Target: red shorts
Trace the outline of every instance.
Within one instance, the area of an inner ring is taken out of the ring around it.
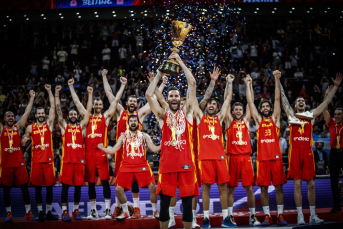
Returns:
[[[140,188],[147,188],[150,183],[156,184],[155,183],[155,178],[150,168],[149,170],[148,170],[144,172],[121,172],[119,169],[116,180],[116,185],[123,187],[125,191],[126,191],[130,190],[134,181],[137,180],[138,183]]]
[[[162,191],[164,195],[173,196],[171,197],[175,196],[176,190],[178,186],[179,189],[179,194],[181,199],[181,197],[192,196],[196,196],[200,195],[199,190],[199,188],[196,181],[195,182],[196,176],[195,171],[193,172],[187,172],[161,173],[159,174],[159,178],[158,185],[156,193],[158,195]]]
[[[63,184],[79,186],[82,185],[84,185],[84,169],[85,165],[84,164],[76,163],[63,163],[61,168],[61,172],[59,178],[59,182]]]
[[[38,186],[43,186],[43,180],[45,185],[46,186],[50,186],[56,184],[55,170],[54,163],[52,162],[48,162],[46,163],[32,163],[31,165],[31,169],[30,184]]]
[[[28,183],[29,179],[25,164],[23,166],[7,168],[2,168],[2,172],[0,168],[0,178],[1,176],[0,184],[4,185],[5,186],[12,186],[12,182],[14,178],[14,180],[16,185],[18,186],[23,184]]]
[[[203,161],[199,161],[199,165],[201,176],[202,183],[213,184],[215,183],[220,184],[226,183],[230,181],[230,176],[228,171],[227,162],[226,160],[201,160]]]
[[[315,177],[315,167],[314,156],[311,148],[309,147],[298,147],[294,148],[290,147],[289,159],[288,178],[291,179],[300,179],[305,180],[314,179]]]
[[[253,167],[251,158],[249,154],[241,155],[239,155],[229,154],[227,160],[228,160],[229,170],[229,174],[231,179],[228,183],[229,186],[238,187],[239,178],[241,178],[242,185],[243,187],[253,185],[255,185],[255,183]]]
[[[96,179],[96,172],[97,170],[100,180],[108,180],[110,176],[109,175],[109,165],[107,156],[108,155],[99,150],[97,151],[86,152],[86,162],[87,162],[85,166],[85,182],[95,183]]]
[[[264,161],[258,162],[257,160],[257,185],[260,186],[269,186],[271,185],[271,181],[273,182],[273,186],[281,185],[287,183],[287,181],[283,167],[283,165],[282,160],[272,160],[270,161]]]
[[[198,187],[201,187],[202,185],[201,176],[199,167],[200,165],[199,166],[200,160],[199,162],[196,158],[195,160],[195,164],[196,174],[196,178],[197,180],[196,181],[198,185]]]

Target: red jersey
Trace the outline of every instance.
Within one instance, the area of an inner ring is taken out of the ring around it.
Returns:
[[[74,127],[69,126],[71,125],[67,125],[64,135],[62,137],[62,143],[63,141],[62,150],[62,163],[70,163],[85,164],[85,157],[83,143],[82,129],[80,125],[77,125]]]
[[[32,153],[31,157],[32,163],[41,163],[54,162],[53,149],[52,133],[49,128],[48,124],[45,121],[42,126],[38,126],[37,123],[32,124],[31,141],[32,139]]]
[[[289,141],[290,147],[294,148],[295,147],[309,147],[311,148],[313,144],[313,140],[312,135],[313,127],[311,121],[303,120],[298,119],[305,124],[303,126],[294,124],[290,124],[289,126],[290,132],[290,136]]]
[[[336,148],[342,149],[343,147],[343,124],[337,125],[336,121],[335,121],[331,118],[329,123],[328,124],[330,131],[331,136],[330,145],[331,148],[338,149]],[[337,140],[339,139],[339,144],[337,144]]]
[[[237,124],[236,120],[233,120],[230,126],[226,131],[227,140],[226,145],[226,153],[229,154],[251,154],[252,151],[251,144],[249,136],[249,131],[248,127],[243,119],[242,119],[240,124],[237,125]],[[240,135],[239,131],[239,129],[242,135],[240,139]],[[241,143],[240,141],[241,138]]]
[[[164,123],[162,129],[161,151],[160,164],[160,173],[166,173],[181,172],[194,171],[194,155],[192,139],[193,137],[193,126],[189,123],[183,110],[181,108],[176,115],[176,124],[173,124],[176,126],[175,135],[176,144],[174,147],[173,144],[172,122],[170,119],[173,115],[170,111],[166,112],[164,118]]]
[[[225,160],[225,154],[223,145],[223,141],[222,128],[218,116],[210,117],[204,114],[201,120],[197,127],[198,133],[198,160]]]
[[[138,133],[134,136],[129,133],[129,132],[124,134],[125,137],[123,147],[122,164],[121,162],[120,171],[123,172],[140,172],[145,171],[150,169],[150,167],[146,159],[146,151],[144,134],[142,132],[138,131],[136,132]]]
[[[100,114],[102,115],[96,116],[90,115],[89,123],[88,124],[86,130],[85,147],[87,152],[88,151],[99,150],[97,146],[101,143],[103,144],[106,149],[107,145],[107,128],[104,115]]]
[[[193,118],[193,149],[194,155],[196,160],[198,160],[198,155],[197,150],[198,146],[198,142],[197,131],[198,133],[196,126],[196,120],[197,119]]]
[[[21,147],[21,140],[20,136],[19,129],[16,125],[12,125],[12,129],[8,129],[4,126],[1,134],[0,149],[0,167],[4,168],[17,167],[24,165],[25,165],[25,162],[23,158],[23,153]],[[10,148],[10,141],[12,141],[12,145]]]
[[[268,120],[262,118],[260,125],[257,131],[256,130],[257,138],[257,160],[260,161],[264,161],[277,160],[282,159],[281,151],[279,142],[280,130],[275,124],[272,118]]]

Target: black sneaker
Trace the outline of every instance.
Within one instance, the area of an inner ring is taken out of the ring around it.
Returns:
[[[40,222],[44,222],[45,220],[45,215],[43,211],[39,211],[38,221]]]
[[[57,216],[52,214],[51,211],[48,211],[48,212],[45,217],[46,220],[57,220],[60,218]]]

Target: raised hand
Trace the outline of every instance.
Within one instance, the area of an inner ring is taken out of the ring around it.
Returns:
[[[168,83],[168,76],[167,75],[163,75],[162,80],[165,85]]]
[[[252,79],[248,73],[245,78],[244,79],[244,80],[246,84],[246,85],[250,85],[252,83]]]
[[[55,88],[55,92],[57,92],[61,91],[62,88],[61,85],[57,85]]]
[[[219,68],[218,67],[214,67],[212,74],[210,71],[210,76],[211,80],[212,80],[216,81],[218,78],[220,74],[221,73]]]
[[[123,77],[120,77],[120,81],[122,85],[126,85],[127,83],[127,78]]]
[[[228,74],[226,78],[227,81],[229,82],[233,82],[235,77],[233,76],[235,75],[229,74]]]
[[[74,83],[74,78],[72,78],[68,80],[68,86],[72,86]]]
[[[181,61],[181,59],[179,55],[177,54],[179,53],[173,52],[172,53],[169,57],[169,59],[176,59],[177,62]]]
[[[273,75],[275,78],[275,80],[279,80],[281,77],[281,72],[277,70],[275,70],[274,72],[273,70]]]
[[[332,85],[328,86],[328,87],[325,93],[325,97],[330,93],[333,88],[333,85]]]
[[[32,90],[29,91],[30,98],[34,98],[35,96],[35,92]]]
[[[101,73],[103,77],[104,76],[107,76],[108,70],[107,69],[103,69]]]
[[[340,73],[336,73],[336,79],[335,80],[332,78],[331,78],[335,86],[337,86],[337,87],[341,84],[342,80],[342,74]]]
[[[93,93],[93,88],[89,86],[87,88],[87,92],[89,93]]]
[[[153,72],[149,72],[147,77],[150,83],[154,80],[155,76]]]
[[[44,85],[46,86],[44,86],[47,91],[51,91],[51,85],[47,84]]]

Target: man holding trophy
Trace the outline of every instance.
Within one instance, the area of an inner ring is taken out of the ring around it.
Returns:
[[[184,228],[189,229],[192,227],[192,196],[199,195],[199,191],[195,174],[195,169],[192,140],[194,101],[187,99],[184,107],[180,110],[181,93],[176,87],[169,88],[167,94],[167,102],[170,107],[165,110],[160,106],[156,98],[154,98],[154,93],[158,83],[164,74],[178,75],[180,67],[184,72],[188,83],[187,97],[195,97],[196,91],[196,82],[191,72],[183,62],[177,53],[177,49],[174,48],[169,60],[164,62],[160,67],[155,78],[149,86],[146,95],[147,100],[152,110],[159,121],[159,125],[162,130],[161,151],[159,178],[157,192],[160,196],[161,200],[160,221],[160,228],[167,229],[169,221],[169,208],[171,197],[175,195],[177,186],[179,187],[180,195],[183,207],[183,222]],[[187,34],[193,27],[187,23],[179,21],[173,21],[173,45],[177,47],[181,46]]]

